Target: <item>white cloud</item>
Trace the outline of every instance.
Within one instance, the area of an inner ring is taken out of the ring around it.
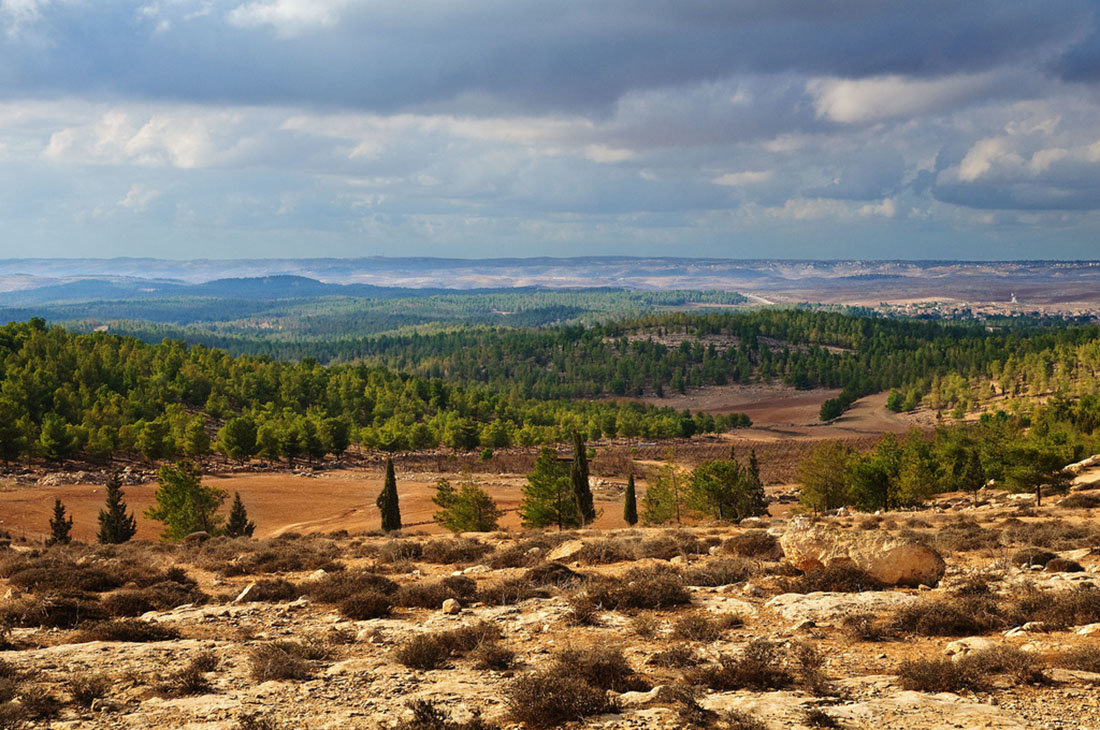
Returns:
[[[630,150],[613,148],[602,144],[585,145],[584,152],[584,156],[588,159],[600,163],[614,163],[624,161],[634,157],[635,153]]]
[[[950,76],[931,80],[913,79],[895,75],[881,76],[865,79],[816,79],[807,83],[806,90],[814,99],[814,108],[818,117],[841,123],[864,123],[917,115],[937,111],[961,103],[993,88],[1001,80],[993,73]]]
[[[743,171],[735,173],[727,173],[717,177],[712,180],[714,184],[726,186],[738,186],[754,184],[766,181],[773,177],[774,171],[770,170],[765,170],[761,171]]]
[[[148,188],[140,184],[133,184],[125,196],[117,202],[118,207],[126,208],[137,212],[145,210],[148,207],[149,203],[160,195],[159,191]]]
[[[890,198],[886,198],[880,203],[871,203],[863,205],[857,210],[857,214],[862,217],[880,217],[891,218],[895,217],[897,210],[895,201]]]
[[[227,16],[230,23],[243,27],[264,26],[272,26],[280,35],[292,36],[311,28],[334,26],[338,20],[342,11],[354,0],[257,0],[237,6]]]

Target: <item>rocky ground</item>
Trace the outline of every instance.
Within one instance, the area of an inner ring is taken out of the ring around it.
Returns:
[[[987,489],[978,498],[951,494],[922,512],[755,519],[738,526],[441,536],[348,535],[284,537],[266,541],[196,540],[174,547],[138,543],[112,547],[11,545],[0,552],[0,621],[9,627],[0,642],[0,727],[143,728],[463,728],[560,726],[666,728],[1073,728],[1100,727],[1100,491],[1085,487],[1036,509],[1029,501]]]

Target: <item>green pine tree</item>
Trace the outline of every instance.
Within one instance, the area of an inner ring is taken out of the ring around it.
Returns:
[[[73,524],[72,516],[67,517],[65,508],[59,499],[55,499],[55,504],[52,517],[49,523],[51,532],[51,536],[47,539],[46,543],[48,546],[69,544],[72,540],[71,535],[71,531]]]
[[[528,482],[523,489],[523,500],[520,507],[521,522],[524,527],[539,528],[555,525],[560,529],[579,526],[582,522],[572,491],[569,469],[558,460],[557,453],[553,448],[544,446],[540,451],[534,471],[526,477]]]
[[[402,525],[393,463],[391,458],[387,456],[385,479],[383,489],[379,494],[376,503],[381,515],[381,528],[387,532],[400,530]]]
[[[121,544],[131,539],[136,532],[136,522],[132,513],[128,513],[120,480],[117,475],[111,475],[106,482],[106,490],[105,507],[101,509],[98,516],[99,528],[97,539],[101,544]]]
[[[437,486],[437,496],[432,500],[444,507],[433,515],[434,521],[454,533],[465,532],[490,532],[498,529],[498,521],[503,513],[497,506],[488,493],[469,479],[462,484],[457,492],[442,478]]]
[[[177,541],[194,532],[206,532],[212,535],[217,533],[220,521],[216,513],[226,497],[225,491],[201,484],[201,472],[193,463],[185,461],[172,465],[163,465],[158,472],[159,485],[154,494],[156,505],[145,512],[146,517],[163,523],[162,541]]]
[[[229,537],[251,537],[255,529],[255,523],[248,520],[247,512],[240,497],[239,492],[235,492],[234,500],[231,506],[229,517],[224,530],[224,534]]]
[[[585,443],[579,431],[573,431],[573,437],[574,455],[570,475],[573,491],[573,495],[582,524],[592,523],[596,518],[596,513],[589,481],[589,471]]]
[[[628,525],[633,526],[637,524],[638,517],[635,482],[635,478],[633,472],[629,475],[624,498],[624,520]]]

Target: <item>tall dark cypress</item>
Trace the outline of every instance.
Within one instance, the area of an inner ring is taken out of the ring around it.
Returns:
[[[246,510],[240,497],[239,492],[235,492],[234,500],[231,506],[229,517],[225,529],[225,534],[230,537],[251,537],[255,529],[255,523],[248,519]]]
[[[401,518],[393,463],[391,458],[387,456],[385,480],[383,488],[378,497],[376,502],[381,514],[381,529],[388,532],[401,529]]]
[[[594,521],[596,516],[590,484],[585,442],[578,431],[573,431],[574,456],[570,476],[573,488],[574,498],[583,524],[588,524]]]
[[[136,522],[132,512],[128,514],[120,479],[116,475],[111,475],[106,482],[106,490],[105,507],[100,510],[98,515],[99,529],[97,537],[98,541],[103,544],[119,544],[130,540],[136,532]]]
[[[634,474],[632,472],[629,476],[624,497],[624,520],[628,525],[633,526],[637,524],[638,520],[635,480]]]
[[[47,545],[60,545],[69,544],[72,539],[70,534],[73,524],[72,517],[66,517],[66,512],[65,508],[59,499],[55,499],[55,505],[52,518],[49,523],[51,531],[51,536],[46,542]]]

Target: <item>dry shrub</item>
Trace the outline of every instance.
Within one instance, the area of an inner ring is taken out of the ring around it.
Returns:
[[[944,553],[953,553],[969,551],[995,549],[1001,545],[1001,532],[983,527],[972,520],[961,519],[941,526],[931,537],[931,546]]]
[[[142,588],[124,588],[105,595],[99,601],[108,615],[119,617],[134,617],[150,611],[169,610],[187,604],[203,604],[210,598],[192,584],[182,583],[174,581],[164,581]]]
[[[755,564],[744,558],[728,558],[707,561],[684,570],[684,580],[688,585],[713,587],[729,585],[747,580],[759,572]]]
[[[720,539],[715,537],[707,538],[699,538],[689,532],[674,531],[661,536],[641,541],[638,550],[639,557],[652,558],[667,560],[677,556],[708,554],[710,547],[720,544]]]
[[[96,621],[104,619],[106,615],[99,603],[72,596],[58,595],[46,595],[44,596],[31,596],[0,606],[0,625],[12,627],[75,628],[83,621]]]
[[[1052,573],[1058,572],[1063,573],[1072,573],[1083,572],[1084,568],[1077,562],[1073,560],[1059,557],[1057,557],[1047,562],[1044,568],[1045,572]]]
[[[171,627],[156,623],[124,618],[105,621],[94,624],[82,630],[77,637],[77,642],[98,641],[140,643],[174,640],[180,637],[179,631]]]
[[[495,641],[486,641],[479,644],[470,652],[469,657],[473,660],[475,668],[502,671],[511,668],[515,662],[515,652]]]
[[[1092,509],[1100,507],[1100,495],[1080,493],[1074,493],[1059,502],[1059,506],[1072,509]]]
[[[585,593],[576,593],[568,597],[568,602],[570,607],[566,615],[566,619],[570,624],[578,626],[593,626],[599,624],[600,607],[592,597]]]
[[[606,538],[584,542],[584,547],[574,555],[574,559],[586,565],[601,565],[636,560],[639,555],[639,542],[635,540],[622,538]]]
[[[312,669],[308,661],[287,642],[272,642],[253,647],[249,652],[250,676],[258,683],[272,680],[309,679],[312,675]]]
[[[659,623],[656,619],[648,615],[642,614],[632,618],[630,622],[630,628],[635,634],[644,639],[650,639],[654,637],[659,627]]]
[[[898,667],[898,681],[903,690],[929,692],[956,692],[966,689],[976,690],[983,686],[983,681],[975,666],[966,662],[943,658],[906,660]]]
[[[112,684],[110,678],[103,674],[89,674],[81,672],[74,675],[69,681],[69,689],[75,703],[83,707],[90,707],[92,703],[106,696],[108,690]]]
[[[1008,609],[1008,614],[1013,623],[1021,624],[1031,621],[1040,621],[1055,630],[1072,626],[1100,622],[1100,590],[1086,585],[1069,591],[1047,591],[1031,590],[1016,598]]]
[[[652,609],[667,608],[690,603],[691,598],[680,576],[670,571],[662,571],[633,569],[620,577],[594,576],[583,589],[596,603],[607,609],[617,610],[630,609]]]
[[[447,713],[435,706],[432,702],[424,700],[416,700],[407,704],[413,714],[412,718],[403,721],[397,725],[395,730],[491,730],[495,726],[488,725],[476,712],[471,719],[464,722],[459,722],[451,720]]]
[[[820,708],[811,708],[804,713],[802,719],[802,724],[807,727],[816,728],[842,728],[841,724],[833,717]]]
[[[167,697],[180,697],[207,694],[213,690],[205,675],[217,668],[217,660],[213,652],[203,652],[193,658],[183,667],[167,676],[156,685],[156,691]]]
[[[971,596],[989,596],[991,593],[989,576],[980,574],[969,576],[951,588],[951,595],[962,597]]]
[[[282,578],[264,579],[256,581],[247,595],[243,600],[247,602],[276,602],[295,599],[302,595],[300,588],[293,583]]]
[[[557,562],[549,562],[537,566],[526,571],[523,577],[531,585],[542,587],[548,586],[559,587],[571,586],[583,580],[584,576]]]
[[[1010,557],[1010,562],[1021,567],[1044,566],[1049,562],[1057,557],[1055,554],[1049,551],[1037,548],[1026,548],[1014,552]]]
[[[1012,542],[1054,550],[1065,550],[1088,546],[1092,547],[1100,546],[1100,532],[1095,527],[1076,524],[1060,519],[1052,519],[1028,522],[1021,521],[1006,528],[1005,535]]]
[[[871,642],[883,640],[884,632],[875,614],[868,612],[847,615],[842,621],[841,628],[848,637],[854,640]]]
[[[782,556],[783,552],[777,538],[763,529],[751,529],[733,536],[721,543],[720,552],[749,558],[764,559],[776,559]]]
[[[1096,673],[1100,673],[1100,646],[1082,646],[1062,653],[1055,657],[1054,663],[1066,668]]]
[[[534,586],[524,577],[513,577],[494,580],[477,589],[477,600],[488,605],[512,605],[531,598],[545,596],[546,592]]]
[[[378,550],[378,557],[382,562],[393,563],[419,560],[423,553],[423,545],[418,541],[410,539],[397,539],[387,541]]]
[[[1043,664],[1037,656],[1010,645],[1002,645],[975,652],[958,660],[971,664],[974,670],[982,674],[1009,674],[1021,683],[1034,685],[1050,683],[1044,672]]]
[[[726,730],[768,730],[769,727],[749,713],[737,710],[729,710],[722,714],[721,722]]]
[[[685,644],[676,644],[649,657],[648,663],[653,666],[669,668],[683,668],[693,666],[699,661],[694,649]]]
[[[302,587],[310,598],[323,603],[337,604],[360,593],[381,593],[389,596],[398,590],[397,583],[379,574],[367,571],[341,571],[334,573],[329,573],[318,579],[304,584]]]
[[[583,717],[601,714],[615,710],[604,690],[589,684],[571,671],[564,671],[558,666],[519,677],[508,687],[506,694],[506,708],[510,719],[531,728],[556,727]]]
[[[501,569],[527,567],[535,565],[542,559],[542,550],[536,547],[532,553],[532,547],[522,543],[516,543],[503,547],[498,547],[489,557],[485,564],[494,569]]]
[[[42,721],[51,720],[59,715],[63,705],[62,701],[45,687],[41,685],[34,684],[22,686],[20,690],[20,702],[23,714],[29,719]]]
[[[280,730],[284,727],[274,716],[257,713],[249,713],[237,717],[237,723],[236,730]]]
[[[832,592],[851,593],[880,590],[884,588],[883,584],[862,570],[853,566],[830,566],[811,570],[787,583],[786,590],[793,593]]]
[[[445,600],[453,598],[462,602],[467,602],[473,599],[476,594],[477,586],[474,580],[464,576],[450,576],[437,580],[423,580],[402,585],[394,595],[394,604],[406,607],[433,608],[438,609]]]
[[[622,692],[647,688],[631,667],[619,647],[598,645],[584,648],[565,648],[554,657],[556,671],[572,674],[581,678],[588,684],[602,689]]]
[[[421,554],[421,558],[424,562],[436,564],[449,564],[468,563],[477,560],[493,550],[492,547],[474,539],[458,538],[434,539],[423,544]]]
[[[451,658],[451,653],[447,646],[434,634],[418,634],[394,650],[393,657],[396,661],[408,667],[421,670],[435,669],[444,665]]]
[[[781,689],[791,685],[795,679],[787,667],[785,653],[778,644],[762,639],[756,639],[748,644],[739,656],[721,655],[716,661],[688,673],[688,677],[693,683],[706,686],[718,691],[730,691],[742,689],[767,690],[772,689]]]
[[[743,619],[735,614],[712,616],[702,613],[689,613],[680,617],[673,625],[673,635],[678,638],[690,641],[701,641],[712,642],[718,640],[726,630],[743,626]]]
[[[340,601],[339,606],[339,613],[346,618],[353,620],[364,620],[380,618],[390,615],[393,605],[392,599],[386,594],[372,590],[366,590],[354,594]]]
[[[1005,623],[1001,610],[994,601],[979,596],[970,597],[932,600],[901,608],[894,613],[889,623],[890,628],[895,631],[926,636],[970,636],[983,634],[1004,627]]]
[[[340,549],[336,542],[324,537],[304,537],[288,534],[268,540],[258,541],[245,538],[217,537],[190,548],[195,552],[191,558],[196,566],[227,576],[234,576],[311,571],[322,569],[331,572],[341,570],[343,565],[334,561],[340,554]]]
[[[790,661],[797,673],[799,682],[804,689],[815,696],[822,696],[830,693],[829,681],[824,671],[824,658],[816,647],[802,641],[793,645],[789,651]]]

